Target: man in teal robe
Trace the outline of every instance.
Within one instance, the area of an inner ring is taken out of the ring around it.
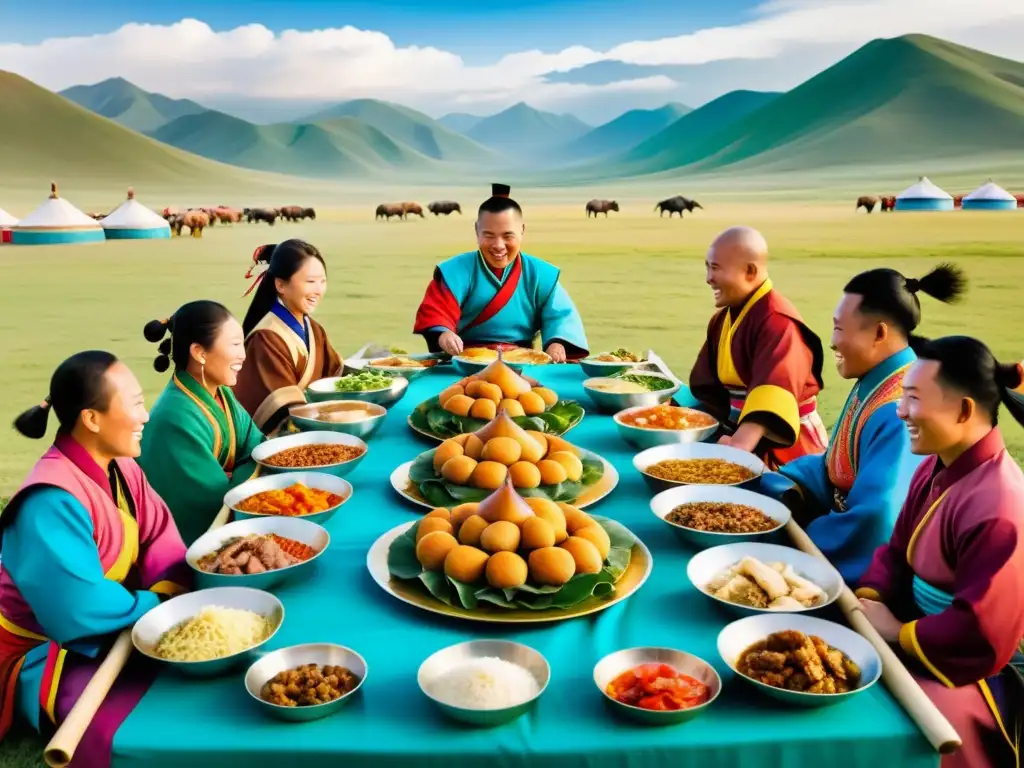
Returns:
[[[543,348],[555,362],[578,359],[588,355],[587,341],[581,318],[568,294],[560,282],[558,268],[520,250],[525,227],[520,206],[509,197],[509,186],[494,184],[492,197],[480,205],[476,227],[478,250],[458,255],[438,264],[416,316],[414,332],[423,335],[431,351],[443,351],[455,355],[472,346],[498,347],[504,345],[531,347],[536,334],[540,334]]]

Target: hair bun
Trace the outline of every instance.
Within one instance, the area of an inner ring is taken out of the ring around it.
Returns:
[[[160,373],[166,372],[170,366],[170,357],[166,354],[160,354],[155,359],[153,365],[155,370]]]
[[[996,369],[996,381],[999,386],[1009,390],[1015,390],[1021,386],[1024,381],[1024,366],[1020,363],[998,363]]]
[[[144,328],[144,336],[146,340],[155,343],[163,339],[171,325],[170,318],[162,320],[153,320],[147,323]]]
[[[905,287],[908,292],[912,294],[916,294],[920,289],[921,285],[919,280],[914,278],[906,278],[905,281]]]
[[[265,244],[259,247],[258,252],[255,259],[256,263],[263,263],[269,265],[277,245],[276,243],[274,244]]]

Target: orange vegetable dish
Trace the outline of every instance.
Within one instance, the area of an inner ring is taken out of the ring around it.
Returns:
[[[607,687],[607,694],[618,702],[644,709],[661,711],[687,709],[703,704],[711,697],[708,686],[692,677],[678,672],[671,665],[656,663],[647,663],[638,666],[619,675]]]
[[[238,510],[251,513],[292,516],[300,516],[322,512],[339,504],[344,500],[342,496],[326,491],[310,488],[300,483],[296,483],[286,488],[261,492],[247,498],[237,505]]]
[[[658,405],[627,414],[620,419],[625,425],[648,429],[683,430],[705,428],[713,425],[716,421],[708,414],[692,409],[678,406]]]

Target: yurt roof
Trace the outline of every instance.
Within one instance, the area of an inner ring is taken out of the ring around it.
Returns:
[[[98,223],[66,200],[58,196],[56,184],[51,184],[51,196],[30,214],[18,222],[17,227],[22,229],[31,228],[74,229],[99,228]]]
[[[944,199],[953,200],[952,196],[947,193],[932,182],[926,177],[922,176],[918,182],[905,190],[897,196],[897,199]]]
[[[121,229],[127,228],[136,229],[154,229],[168,226],[167,222],[158,214],[144,206],[135,199],[133,189],[129,189],[127,199],[116,209],[102,219],[100,223],[104,229],[114,228]]]
[[[981,200],[1015,201],[1015,197],[989,179],[986,183],[963,198],[970,201]]]
[[[18,223],[18,220],[13,216],[1,208],[0,209],[0,227],[9,227]]]

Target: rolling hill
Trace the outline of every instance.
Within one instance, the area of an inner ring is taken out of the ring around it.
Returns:
[[[147,92],[122,78],[111,78],[92,85],[82,85],[70,87],[59,94],[81,106],[139,132],[148,132],[180,117],[204,112],[208,108],[187,99],[172,99],[159,94]]]
[[[534,109],[521,102],[503,111],[481,120],[468,131],[468,136],[481,144],[506,152],[536,156],[549,153],[588,132],[592,127],[570,114],[559,115]]]
[[[454,131],[465,134],[481,121],[485,118],[480,116],[465,113],[450,113],[439,118],[437,122]]]
[[[620,153],[635,146],[660,132],[691,111],[689,107],[676,103],[670,103],[656,109],[637,109],[628,111],[616,118],[588,132],[568,144],[559,151],[559,156],[565,160],[593,158]]]
[[[495,158],[495,153],[459,133],[448,128],[424,114],[400,105],[373,99],[356,99],[338,104],[309,116],[300,122],[313,123],[340,117],[354,118],[372,127],[423,155],[438,160],[460,162],[482,161]]]
[[[353,117],[325,119],[312,123],[257,125],[221,112],[209,110],[201,114],[184,116],[154,131],[151,136],[159,141],[218,161],[251,169],[314,177],[357,177],[389,169],[411,170],[431,166],[434,161],[392,138],[380,130]]]
[[[686,137],[680,124],[698,114],[699,109],[636,149],[622,164],[623,173],[650,173],[685,167],[690,171],[726,169],[772,171],[802,170],[833,166],[958,159],[1024,148],[1024,63],[1004,59],[927,36],[911,35],[872,41],[828,69],[750,113],[701,138]]]
[[[4,111],[0,126],[0,180],[5,185],[25,182],[39,186],[41,194],[52,180],[89,183],[90,188],[136,185],[190,187],[194,185],[257,185],[268,180],[162,144],[92,112],[15,74],[0,71],[0,100]]]

